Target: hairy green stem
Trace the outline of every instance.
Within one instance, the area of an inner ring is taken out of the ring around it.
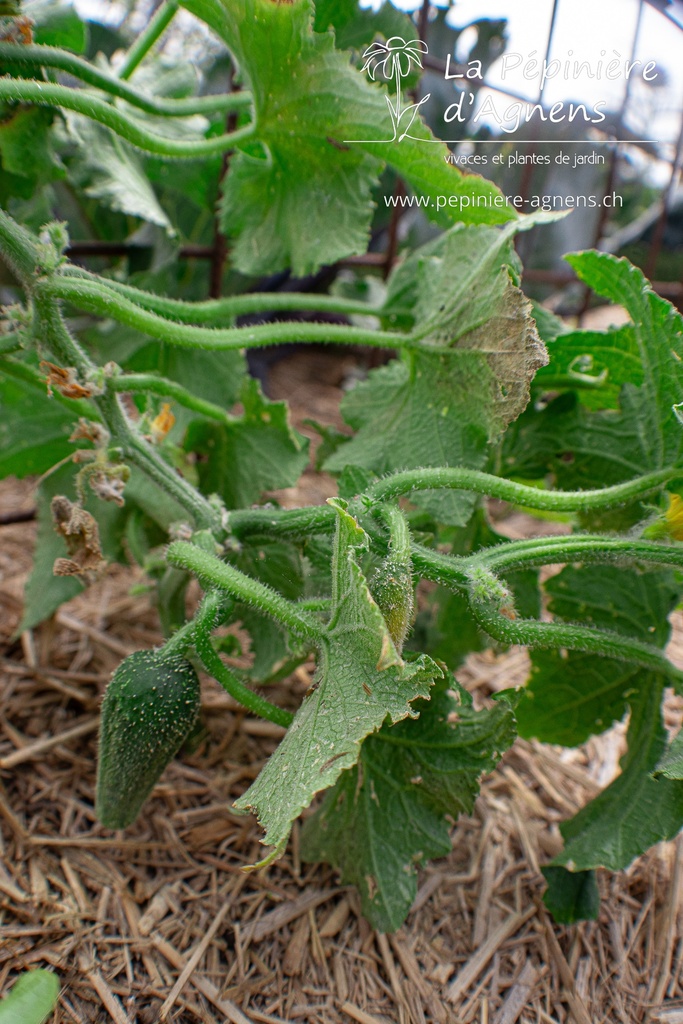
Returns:
[[[24,349],[25,336],[22,332],[12,331],[4,335],[0,335],[0,356],[6,356],[15,353]]]
[[[182,324],[168,320],[142,309],[132,302],[92,282],[61,277],[48,279],[41,283],[40,288],[43,294],[64,300],[87,312],[112,318],[147,335],[181,347],[217,350],[229,350],[258,347],[291,342],[354,344],[386,348],[409,347],[410,337],[397,333],[375,331],[337,324],[301,322],[279,322],[236,328],[208,328]]]
[[[218,591],[207,591],[195,613],[194,617],[173,633],[166,641],[163,647],[163,654],[184,657],[193,646],[197,635],[210,635],[212,631],[224,622],[234,607],[234,602]],[[161,559],[161,565],[166,566],[165,560]]]
[[[412,553],[412,561],[415,572],[421,577],[451,589],[460,591],[467,590],[470,584],[470,575],[463,558],[434,551],[420,544],[413,544]]]
[[[195,141],[168,138],[150,131],[115,107],[84,90],[77,90],[57,84],[4,77],[0,79],[0,102],[15,101],[69,109],[103,125],[139,149],[163,157],[186,159],[199,159],[205,156],[224,153],[253,134],[253,125],[249,124],[233,132],[210,138],[200,138]]]
[[[231,670],[226,666],[213,647],[209,636],[198,633],[195,638],[195,648],[199,657],[205,668],[223,687],[235,700],[254,714],[286,728],[290,725],[293,718],[292,714],[284,709],[278,707],[243,684]]]
[[[42,294],[36,286],[36,277],[40,272],[41,250],[32,237],[0,209],[0,250],[21,282],[32,297],[35,333],[61,366],[74,368],[83,381],[96,375],[96,367],[68,331],[55,300]],[[123,457],[127,458],[144,472],[185,510],[197,527],[210,529],[219,537],[223,535],[220,513],[193,487],[170,466],[162,458],[130,425],[114,393],[109,393],[93,398],[92,402],[110,432],[112,444],[121,448]]]
[[[57,303],[34,292],[33,297],[34,323],[33,328],[34,334],[50,352],[59,366],[73,368],[84,382],[96,372],[95,365],[66,327]]]
[[[107,388],[116,392],[151,393],[174,399],[178,404],[207,417],[225,424],[233,422],[233,418],[221,407],[197,396],[176,382],[150,373],[130,373],[107,378]]]
[[[612,538],[601,535],[575,535],[549,538],[545,537],[506,542],[469,556],[461,557],[439,552],[413,542],[411,553],[414,568],[419,575],[445,586],[461,590],[467,587],[469,566],[476,564],[487,565],[499,571],[508,571],[518,567],[576,561],[589,562],[626,560],[677,567],[683,566],[683,547],[626,538]],[[240,540],[255,535],[273,535],[294,540],[305,540],[311,535],[332,533],[335,526],[334,512],[326,506],[287,510],[275,508],[263,508],[229,512],[229,531]],[[378,538],[372,538],[376,547]]]
[[[409,527],[404,513],[395,505],[387,503],[380,507],[379,513],[385,521],[388,527],[390,536],[390,548],[396,560],[406,566],[410,566],[412,545]]]
[[[351,315],[367,315],[382,316],[382,310],[359,301],[331,295],[315,293],[279,292],[247,293],[230,296],[219,299],[191,302],[159,296],[147,291],[107,278],[102,278],[72,264],[68,264],[62,270],[62,275],[88,280],[108,289],[130,300],[141,308],[170,320],[193,325],[223,325],[238,316],[269,312],[292,311],[313,311]]]
[[[56,47],[36,44],[22,45],[11,43],[0,43],[0,66],[35,69],[48,67],[63,71],[86,83],[126,102],[148,114],[169,117],[179,117],[236,110],[249,107],[253,101],[249,92],[238,92],[177,99],[167,99],[144,94],[131,86],[120,78],[110,74],[70,52]]]
[[[193,647],[207,672],[213,676],[234,699],[252,713],[287,728],[294,716],[289,712],[276,706],[244,685],[232,671],[225,665],[213,646],[211,639],[211,632],[224,621],[233,606],[233,602],[225,597],[224,593],[211,589],[205,595],[193,619],[177,630],[164,646],[164,653],[183,656]]]
[[[472,565],[484,565],[497,572],[504,572],[519,568],[581,561],[585,563],[627,561],[666,566],[679,569],[683,568],[683,545],[677,546],[639,539],[606,537],[602,535],[579,535],[573,536],[557,536],[508,542],[476,553],[462,560],[461,564]]]
[[[472,569],[481,566],[503,573],[519,568],[565,563],[599,563],[625,561],[683,569],[683,547],[658,543],[597,535],[591,536],[541,538],[505,543],[469,556],[461,557],[437,552],[418,544],[413,544],[412,557],[414,569],[421,576],[450,589],[461,591],[468,589]]]
[[[131,428],[115,394],[105,395],[96,400],[104,421],[110,431],[113,445],[120,447],[124,460],[128,460],[139,468],[189,515],[198,529],[209,529],[217,536],[222,536],[220,513],[186,480],[173,469],[146,440]]]
[[[240,540],[249,536],[274,535],[283,538],[304,541],[317,533],[330,534],[335,530],[337,517],[333,509],[327,505],[287,510],[266,506],[261,508],[230,511],[228,515],[228,528],[231,534]]]
[[[316,620],[270,588],[213,555],[188,542],[177,541],[168,546],[167,559],[170,564],[188,571],[198,577],[203,586],[222,590],[266,614],[285,626],[295,635],[310,643],[317,644],[322,636],[322,628]]]
[[[413,543],[411,555],[415,572],[427,579],[459,591],[469,586],[469,569],[473,564],[487,565],[499,571],[508,571],[518,567],[566,562],[594,562],[626,560],[683,568],[683,547],[626,538],[612,538],[601,535],[577,535],[549,538],[536,538],[504,543],[470,556],[460,557],[435,551],[422,545]],[[335,526],[334,512],[326,506],[287,510],[267,508],[229,512],[229,530],[237,538],[259,535],[272,535],[295,540],[303,540],[314,534],[331,534]],[[562,492],[553,492],[564,498]]]
[[[493,602],[470,596],[470,607],[475,618],[483,630],[494,639],[506,644],[516,644],[535,649],[561,648],[594,653],[598,655],[632,663],[663,674],[675,683],[679,691],[683,685],[683,672],[673,666],[660,650],[643,642],[627,638],[619,634],[571,624],[541,622],[524,619],[511,620],[495,608]]]
[[[604,386],[606,378],[605,373],[595,377],[584,374],[575,373],[557,374],[545,373],[534,379],[534,386],[539,386],[546,391],[563,389],[596,390]]]
[[[121,449],[122,457],[136,465],[155,483],[184,509],[198,528],[212,529],[219,537],[222,533],[220,514],[199,492],[172,468],[148,442],[131,427],[115,393],[106,393],[92,399],[110,433],[112,445]],[[94,375],[95,367],[68,331],[55,302],[36,292],[34,294],[34,306],[37,332],[62,366],[74,367],[84,380]]]
[[[367,492],[368,496],[381,500],[407,495],[416,491],[436,489],[449,489],[462,490],[490,496],[524,507],[549,511],[583,511],[612,508],[652,493],[673,478],[683,476],[683,471],[674,468],[664,469],[638,477],[628,482],[596,490],[572,491],[542,490],[476,470],[464,468],[423,468],[393,474],[372,485]]]
[[[297,602],[297,607],[303,610],[322,613],[327,613],[331,611],[332,607],[332,602],[331,598],[319,597],[317,598],[303,599]]]
[[[153,16],[126,53],[124,60],[118,71],[119,77],[124,80],[129,78],[172,21],[178,9],[178,0],[164,0],[155,12]]]
[[[23,287],[29,291],[39,271],[38,264],[39,255],[36,242],[30,233],[0,208],[0,251],[12,272]]]

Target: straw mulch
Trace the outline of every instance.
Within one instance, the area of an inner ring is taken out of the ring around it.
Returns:
[[[14,641],[35,526],[25,523],[0,528],[0,994],[27,968],[43,966],[57,971],[63,987],[53,1024],[96,1022],[206,1024],[300,1021],[316,1024],[470,1024],[588,1024],[649,1021],[683,1024],[683,842],[661,844],[619,876],[601,871],[602,908],[599,921],[566,928],[553,925],[540,900],[544,885],[540,867],[560,849],[559,822],[576,811],[616,774],[623,747],[622,726],[574,751],[518,742],[483,787],[473,815],[456,822],[451,855],[421,872],[417,899],[405,925],[395,935],[377,935],[361,916],[356,894],[327,867],[301,864],[296,829],[285,857],[263,873],[242,872],[262,851],[255,821],[232,815],[230,804],[247,787],[277,743],[281,729],[246,716],[211,680],[203,681],[204,736],[197,749],[169,766],[138,822],[123,833],[109,833],[95,822],[93,804],[98,706],[103,688],[122,655],[160,642],[156,618],[145,597],[130,595],[138,571],[113,566],[107,576],[38,629]],[[525,678],[526,653],[474,656],[458,675],[478,699]],[[306,666],[272,695],[294,708],[311,680]],[[7,482],[0,490],[0,512],[31,504],[30,486]],[[670,727],[680,724],[680,702],[670,701]]]

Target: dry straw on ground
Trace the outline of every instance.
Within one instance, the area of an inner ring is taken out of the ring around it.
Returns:
[[[361,917],[356,895],[326,867],[301,864],[296,831],[286,857],[263,873],[245,874],[241,869],[258,855],[258,830],[252,819],[236,818],[229,809],[273,749],[282,730],[244,715],[213,682],[203,681],[205,735],[196,751],[172,763],[138,822],[124,833],[109,833],[96,823],[92,810],[98,704],[102,689],[122,655],[159,642],[156,619],[145,598],[129,596],[138,573],[119,567],[40,628],[14,642],[34,528],[29,522],[0,528],[0,993],[26,968],[45,966],[57,971],[63,987],[53,1024],[93,1022],[207,1024],[295,1021],[317,1024],[470,1024],[588,1024],[650,1021],[683,1024],[683,843],[660,844],[620,876],[601,871],[602,908],[599,921],[566,928],[553,926],[540,901],[544,883],[539,869],[560,847],[558,823],[574,812],[617,772],[624,734],[619,728],[575,751],[517,742],[497,772],[484,783],[474,814],[453,827],[453,853],[421,873],[417,900],[404,926],[394,935],[377,935]],[[458,675],[478,699],[525,678],[526,654],[516,650],[473,657]],[[311,680],[303,667],[274,696],[293,708]],[[28,487],[6,484],[0,491],[0,512],[32,500]],[[672,701],[669,724],[678,724],[679,707]]]

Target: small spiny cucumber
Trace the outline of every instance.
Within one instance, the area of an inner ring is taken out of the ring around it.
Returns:
[[[383,615],[390,635],[399,654],[401,651],[412,621],[414,604],[413,599],[414,586],[409,563],[390,552],[378,569],[371,583],[371,592]]]
[[[133,822],[163,771],[173,758],[196,721],[200,702],[200,686],[195,670],[185,658],[158,651],[136,651],[123,661],[116,670],[104,695],[101,716],[95,814],[104,826],[114,829],[124,828]]]

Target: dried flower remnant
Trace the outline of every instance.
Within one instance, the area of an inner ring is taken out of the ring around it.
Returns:
[[[130,472],[126,466],[116,467],[108,464],[101,467],[89,467],[88,478],[91,489],[101,500],[112,501],[120,507],[124,506],[123,492]]]
[[[80,449],[74,453],[73,458],[74,463],[86,463],[77,475],[75,481],[79,498],[81,502],[85,501],[85,483],[86,479],[95,494],[101,499],[107,501],[113,501],[122,508],[124,504],[123,492],[131,470],[124,464],[110,461],[106,449],[100,448],[95,451],[84,449]]]
[[[29,17],[19,15],[19,4],[10,1],[0,4],[0,17],[10,16],[11,20],[0,25],[0,42],[6,42],[21,45],[30,45],[33,41],[33,20]]]
[[[97,522],[89,512],[62,495],[57,495],[51,501],[51,512],[56,531],[64,538],[70,558],[57,558],[52,568],[55,576],[72,576],[81,577],[85,582],[92,583],[103,571],[107,563],[102,554]]]
[[[75,442],[83,440],[90,442],[99,448],[105,447],[109,443],[110,437],[109,433],[105,427],[99,423],[87,420],[81,416],[69,439],[70,442]]]
[[[63,397],[71,399],[86,399],[102,393],[101,389],[92,383],[83,385],[78,382],[75,367],[63,368],[44,359],[40,364],[40,369],[47,374],[46,381],[48,394],[51,398],[53,394],[53,388],[59,392]]]
[[[80,418],[70,437],[70,442],[87,441],[95,445],[94,449],[78,449],[73,455],[73,463],[84,465],[76,477],[77,492],[81,502],[85,502],[85,480],[89,483],[91,489],[101,500],[112,501],[120,507],[124,505],[123,491],[130,474],[129,467],[118,461],[118,453],[109,451],[110,433],[102,424]]]

